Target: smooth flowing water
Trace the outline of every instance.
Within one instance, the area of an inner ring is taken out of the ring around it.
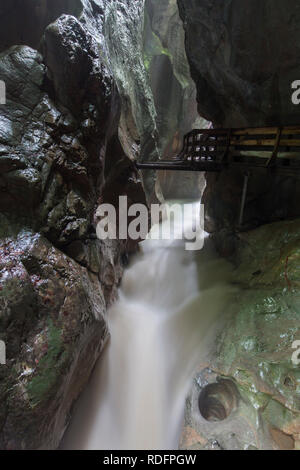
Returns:
[[[208,248],[198,252],[185,250],[185,242],[178,240],[186,224],[193,225],[193,214],[200,209],[200,202],[189,204],[189,217],[175,219],[173,234],[173,240],[147,240],[142,243],[142,250],[125,274],[117,303],[108,311],[111,339],[96,367],[91,382],[79,402],[62,445],[63,449],[147,449],[178,449],[186,396],[190,388],[193,374],[201,358],[211,331],[219,323],[218,318],[222,313],[231,289],[223,280],[228,277],[228,266],[212,254]],[[165,221],[159,226],[154,227],[151,233],[156,232],[169,221]]]

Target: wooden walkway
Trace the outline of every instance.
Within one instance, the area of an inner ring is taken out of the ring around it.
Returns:
[[[185,135],[182,149],[179,155],[169,160],[153,162],[136,163],[137,169],[192,171],[219,172],[230,167],[241,167],[245,169],[258,168],[263,168],[281,170],[288,170],[293,172],[300,171],[300,126],[283,127],[248,128],[238,129],[196,129]]]

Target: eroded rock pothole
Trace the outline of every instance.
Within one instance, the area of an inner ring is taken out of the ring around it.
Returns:
[[[222,379],[218,382],[209,384],[203,388],[199,396],[198,404],[200,413],[205,420],[210,421],[222,421],[229,417],[233,411],[237,408],[239,398],[239,394],[236,385],[230,380]]]

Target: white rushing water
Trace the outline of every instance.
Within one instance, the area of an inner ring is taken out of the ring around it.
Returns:
[[[111,339],[96,367],[90,383],[77,406],[70,427],[65,436],[62,449],[104,449],[109,450],[122,449],[178,449],[186,396],[190,388],[193,374],[200,360],[208,333],[218,324],[218,319],[224,308],[230,289],[223,280],[227,275],[227,266],[205,250],[198,252],[185,250],[183,241],[146,240],[142,245],[142,250],[125,274],[117,303],[108,311]],[[199,202],[190,205],[190,220],[175,222],[176,236],[184,230],[184,224],[193,224],[192,215],[201,208]]]

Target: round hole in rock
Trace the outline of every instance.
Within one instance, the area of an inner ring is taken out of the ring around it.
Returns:
[[[284,386],[291,389],[296,389],[297,386],[296,385],[294,378],[290,376],[286,376],[284,380]]]
[[[231,380],[223,379],[217,382],[207,385],[200,393],[198,402],[199,410],[203,418],[208,421],[222,421],[229,417],[230,415],[237,407],[239,394],[236,385]]]

